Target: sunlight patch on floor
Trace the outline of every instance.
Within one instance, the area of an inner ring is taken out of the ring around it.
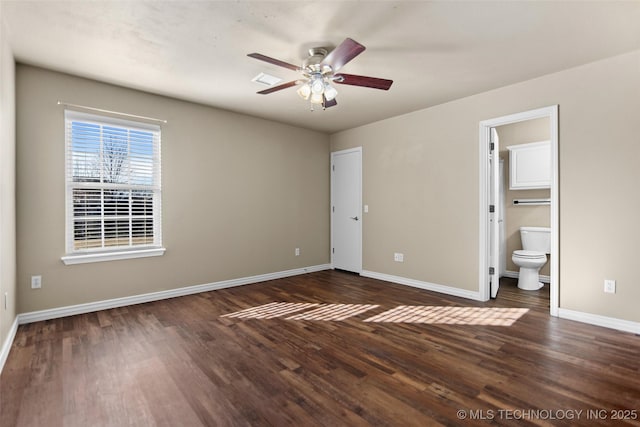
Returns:
[[[313,310],[288,317],[287,320],[308,320],[331,321],[340,321],[378,307],[378,305],[348,304],[327,304]]]
[[[268,319],[280,317],[303,310],[321,305],[316,303],[296,303],[274,302],[263,305],[246,309],[232,313],[223,315],[221,317],[243,318]]]
[[[500,326],[510,326],[528,312],[528,308],[493,308],[446,306],[406,306],[402,305],[368,318],[362,321],[373,323],[408,323],[431,324],[471,325]],[[271,302],[260,306],[253,307],[220,316],[222,317],[248,319],[271,319],[283,317],[287,320],[332,321],[342,321],[381,306],[370,304],[336,304]]]
[[[530,310],[526,308],[491,308],[469,307],[434,306],[399,306],[364,320],[364,322],[389,323],[410,323],[433,324],[472,325],[505,326],[510,326]]]

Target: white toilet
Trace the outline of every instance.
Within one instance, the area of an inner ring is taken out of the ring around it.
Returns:
[[[550,254],[550,228],[544,227],[520,227],[520,232],[523,249],[514,251],[512,256],[512,260],[519,268],[519,273],[518,288],[525,290],[538,290],[544,286],[539,280],[539,270],[546,264],[547,260],[546,254]]]

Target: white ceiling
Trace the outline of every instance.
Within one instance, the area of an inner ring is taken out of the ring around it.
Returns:
[[[343,1],[295,1],[281,2],[247,1],[2,1],[1,10],[17,61],[317,130],[333,132],[380,120],[640,48],[640,1],[497,2]],[[339,84],[338,106],[322,111],[310,112],[308,103],[300,99],[293,88],[266,95],[254,93],[267,87],[251,81],[260,71],[280,77],[286,82],[298,78],[296,72],[247,57],[248,53],[256,52],[298,65],[306,56],[306,49],[316,46],[335,46],[349,36],[368,48],[340,71],[395,80],[389,92]]]

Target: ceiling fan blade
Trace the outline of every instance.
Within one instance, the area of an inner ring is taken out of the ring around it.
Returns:
[[[331,100],[330,101],[325,98],[323,94],[323,107],[326,108],[332,107],[337,105],[337,102],[335,98]]]
[[[294,80],[277,86],[271,87],[267,89],[257,92],[259,94],[268,94],[281,90],[294,86],[298,84],[298,80]]]
[[[343,66],[365,50],[364,46],[350,38],[347,38],[326,56],[322,62],[324,64],[330,65],[335,73],[338,70]]]
[[[391,86],[393,82],[393,80],[364,76],[340,73],[335,75],[334,83],[343,84],[366,87],[384,90],[388,90]]]
[[[267,56],[257,53],[251,53],[247,55],[247,56],[260,60],[276,65],[296,71],[300,71],[300,67]]]

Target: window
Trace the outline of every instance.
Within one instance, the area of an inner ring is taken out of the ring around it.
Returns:
[[[161,238],[160,132],[159,126],[88,114],[67,110],[65,116],[66,158],[66,246],[67,256],[63,257],[65,264],[101,261],[126,258],[161,255],[164,251]]]

